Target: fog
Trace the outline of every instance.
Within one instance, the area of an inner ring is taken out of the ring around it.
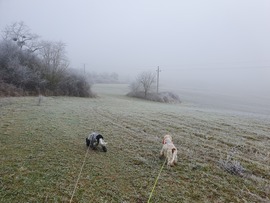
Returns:
[[[139,73],[145,71],[156,71],[158,65],[161,69],[160,76],[160,87],[164,89],[171,89],[180,93],[187,99],[191,99],[190,94],[203,98],[210,98],[209,93],[212,97],[220,98],[219,103],[224,100],[223,96],[245,102],[249,100],[251,105],[259,107],[263,105],[267,109],[270,102],[270,11],[270,0],[239,0],[235,1],[229,0],[206,0],[202,1],[196,0],[185,1],[175,0],[168,1],[154,0],[138,0],[134,1],[126,0],[85,0],[69,1],[59,0],[55,1],[27,0],[22,1],[14,0],[0,0],[0,29],[14,22],[23,21],[32,31],[46,40],[61,41],[67,44],[67,53],[72,67],[81,70],[85,66],[87,72],[116,72],[122,80],[131,80]]]

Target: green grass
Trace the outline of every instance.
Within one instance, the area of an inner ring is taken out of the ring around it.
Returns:
[[[39,107],[37,97],[4,98],[0,99],[0,159],[1,163],[0,172],[0,202],[69,202],[82,165],[86,151],[85,138],[91,131],[96,131],[104,135],[105,139],[108,143],[108,153],[89,150],[86,161],[72,202],[147,202],[149,196],[163,161],[157,157],[162,146],[161,142],[164,134],[171,133],[178,151],[179,163],[175,168],[164,167],[150,202],[269,202],[270,190],[270,153],[269,119],[204,109],[183,103],[178,105],[155,103],[126,97],[121,95],[118,88],[115,95],[113,90],[119,86],[98,86],[98,91],[105,87],[107,92],[100,93],[98,98],[92,99],[84,98],[50,97],[45,98]],[[247,170],[245,177],[236,176],[228,173],[220,168],[218,164],[220,159],[225,159],[230,149],[235,145],[240,145],[235,157]]]

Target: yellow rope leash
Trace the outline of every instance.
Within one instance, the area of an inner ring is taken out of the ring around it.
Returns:
[[[80,177],[85,163],[88,152],[90,147],[88,147],[85,155],[83,163],[81,167],[80,172],[78,176],[77,181],[74,188],[71,198],[69,202],[71,203],[76,190]]]
[[[147,203],[150,203],[150,200],[154,191],[155,188],[160,175],[163,169],[166,162],[166,158],[162,166],[156,179],[153,187],[148,200]]]

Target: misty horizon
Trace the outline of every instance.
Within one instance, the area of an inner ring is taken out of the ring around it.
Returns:
[[[270,101],[270,77],[270,28],[269,24],[270,14],[270,2],[266,0],[258,1],[247,0],[229,1],[190,1],[186,2],[174,1],[125,1],[121,0],[113,1],[86,1],[82,0],[74,2],[64,1],[40,1],[28,0],[24,1],[6,0],[0,0],[0,30],[13,23],[22,21],[30,28],[33,33],[40,35],[43,40],[61,41],[66,44],[67,55],[69,59],[71,68],[81,71],[85,68],[86,72],[109,73],[116,72],[122,81],[132,81],[140,72],[149,71],[155,72],[159,65],[160,69],[160,88],[202,90],[226,95],[253,96]]]

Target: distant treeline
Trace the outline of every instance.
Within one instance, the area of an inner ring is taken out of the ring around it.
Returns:
[[[87,73],[87,78],[93,83],[103,83],[107,84],[112,83],[119,83],[119,78],[117,73],[98,73],[100,74],[93,72],[88,74]]]
[[[0,41],[0,96],[17,96],[36,95],[40,94],[50,96],[68,96],[91,97],[95,95],[91,92],[91,84],[96,82],[117,81],[118,79],[118,75],[114,73],[110,75],[108,74],[82,74],[70,68],[68,59],[65,50],[65,44],[62,42],[56,42],[40,40],[39,36],[30,32],[30,30],[22,21],[8,26],[1,32],[3,37]]]

